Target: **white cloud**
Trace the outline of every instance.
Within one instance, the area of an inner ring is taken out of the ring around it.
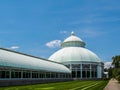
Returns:
[[[21,47],[17,46],[12,46],[8,49],[19,49]]]
[[[110,65],[113,63],[111,62],[105,62],[104,64],[104,68],[108,69],[109,68],[113,65]]]
[[[64,34],[68,33],[68,32],[64,30],[65,31],[60,31],[60,34]]]
[[[60,47],[61,43],[61,40],[54,40],[52,41],[51,41],[47,43],[46,44],[47,47],[52,48]]]

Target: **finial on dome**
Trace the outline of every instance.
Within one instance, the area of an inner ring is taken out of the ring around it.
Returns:
[[[73,32],[72,30],[71,35],[75,35],[74,30]]]

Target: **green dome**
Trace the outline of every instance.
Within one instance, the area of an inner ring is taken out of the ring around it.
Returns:
[[[49,57],[49,60],[62,63],[67,62],[75,62],[73,61],[78,62],[101,62],[100,58],[94,53],[91,51],[83,47],[85,47],[85,44],[83,40],[73,34],[75,33],[73,32],[72,31],[71,36],[64,40],[64,41],[61,45],[62,49],[59,50]]]

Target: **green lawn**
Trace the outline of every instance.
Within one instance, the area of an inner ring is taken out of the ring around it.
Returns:
[[[103,89],[106,85],[108,82],[109,81],[105,81],[100,80],[96,81],[76,81],[62,82],[56,83],[42,84],[32,85],[20,86],[6,87],[1,87],[0,90],[103,90]]]

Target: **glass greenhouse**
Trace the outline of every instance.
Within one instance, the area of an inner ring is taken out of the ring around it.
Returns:
[[[53,61],[57,62],[62,63],[68,67],[72,72],[72,78],[87,79],[97,79],[102,78],[103,70],[103,64],[101,60],[96,54],[89,50],[85,48],[85,42],[81,39],[79,37],[75,36],[74,31],[73,33],[72,31],[71,36],[64,40],[64,41],[61,45],[61,49],[59,50],[49,57],[50,62],[51,61]]]

